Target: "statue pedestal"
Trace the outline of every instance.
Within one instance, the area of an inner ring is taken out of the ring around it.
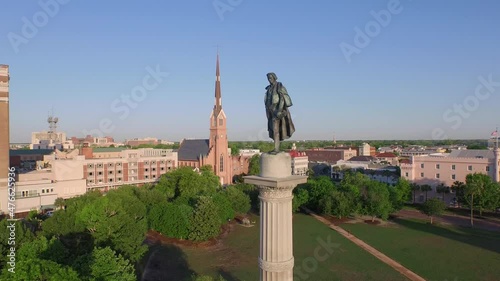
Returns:
[[[259,256],[260,278],[261,281],[293,281],[293,265],[294,267],[293,246],[292,209],[293,189],[299,184],[307,182],[307,176],[291,176],[291,156],[287,153],[279,153],[275,155],[262,154],[260,164],[261,168],[261,172],[259,176],[248,176],[244,177],[244,183],[253,184],[257,186],[259,190],[260,206],[260,252]]]

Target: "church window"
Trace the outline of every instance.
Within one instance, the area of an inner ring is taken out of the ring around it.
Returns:
[[[220,157],[220,172],[223,172],[224,170],[224,158],[222,154]]]
[[[221,119],[223,118],[219,119],[219,126],[223,126],[223,119]]]

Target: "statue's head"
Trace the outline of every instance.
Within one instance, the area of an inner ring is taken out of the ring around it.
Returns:
[[[271,72],[267,74],[267,77],[270,84],[273,84],[277,81],[277,77],[275,73]]]

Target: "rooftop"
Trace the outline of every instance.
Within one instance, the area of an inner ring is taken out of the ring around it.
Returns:
[[[178,161],[189,161],[198,160],[202,156],[206,156],[209,151],[209,139],[186,139],[182,141],[178,151]]]
[[[31,150],[21,149],[19,150],[10,150],[9,153],[10,156],[32,155],[49,155],[53,153],[55,151],[52,149],[35,149]]]

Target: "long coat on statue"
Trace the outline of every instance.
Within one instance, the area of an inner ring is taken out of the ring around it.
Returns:
[[[281,82],[277,82],[273,84],[266,87],[267,93],[266,91],[265,100],[266,112],[268,120],[268,127],[269,137],[274,140],[274,122],[278,122],[279,134],[279,140],[282,141],[291,137],[295,131],[295,128],[288,107],[293,105],[285,87],[283,86]]]

